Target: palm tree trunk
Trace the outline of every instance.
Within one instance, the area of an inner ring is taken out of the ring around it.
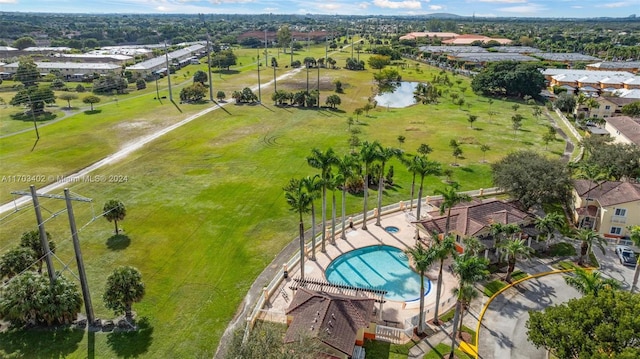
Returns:
[[[332,191],[332,209],[331,236],[331,243],[335,245],[335,240],[336,220],[336,200],[335,191]]]
[[[300,246],[300,270],[301,278],[303,281],[305,277],[304,274],[304,254],[305,256],[304,249],[305,244],[304,239],[304,224],[302,218],[302,212],[300,212],[299,232]]]
[[[450,220],[451,208],[450,206],[448,209],[446,221],[445,226],[445,232],[444,236],[447,237],[449,233],[450,224]]]
[[[418,195],[417,201],[417,205],[416,220],[419,221],[421,217],[421,205],[422,201],[423,185],[424,176],[421,176],[421,180]],[[415,235],[416,241],[420,239],[419,230],[417,224],[416,227],[416,233]]]
[[[638,258],[632,284],[630,292],[633,293],[635,292],[635,289],[637,285],[640,274],[640,258]]]
[[[341,207],[342,211],[341,210],[342,220],[342,226],[341,239],[346,240],[345,226],[346,208],[346,183],[345,183],[342,190],[342,203]]]
[[[414,197],[415,183],[416,173],[413,173],[412,180],[410,197],[410,201],[409,212],[412,212],[413,210],[413,201]]]
[[[439,311],[440,301],[442,289],[442,282],[443,272],[444,260],[442,259],[441,258],[439,267],[438,278],[436,296],[436,303],[434,313],[434,324],[438,325],[440,323],[439,318]]]
[[[512,261],[512,259],[509,259],[508,265],[507,274],[505,278],[505,281],[509,283],[511,282],[511,276],[515,268],[515,261]]]
[[[322,232],[321,236],[322,240],[321,245],[321,250],[323,253],[326,252],[325,244],[326,236],[326,185],[323,184],[322,191]]]
[[[454,320],[452,328],[452,334],[451,338],[452,342],[451,347],[451,354],[453,355],[456,347],[456,342],[457,332],[458,322],[460,314],[460,300],[456,301],[455,309]]]
[[[367,164],[365,164],[364,183],[364,196],[363,217],[363,223],[362,228],[363,230],[367,230],[367,225],[368,197],[368,183]]]
[[[379,179],[378,189],[377,208],[378,208],[376,221],[375,225],[380,226],[381,226],[381,213],[382,199],[384,183],[384,171],[385,163],[383,162],[381,167],[381,171]]]
[[[420,273],[421,278],[420,279],[420,307],[418,329],[418,334],[422,335],[425,331],[424,305],[424,274],[425,274],[422,270]]]
[[[125,317],[129,322],[132,318],[132,307],[131,303],[125,303]]]
[[[115,234],[118,234],[119,232],[117,222],[118,221],[114,219],[115,229]]]
[[[460,337],[462,337],[463,321],[464,315],[467,310],[466,305],[465,305],[461,303],[461,307],[459,324],[458,335]]]
[[[311,201],[311,218],[312,224],[311,222],[312,228],[312,243],[311,260],[314,261],[316,260],[316,253],[315,255],[316,247],[316,236],[317,238],[316,228],[315,217],[316,219],[315,212],[315,207],[313,201]]]

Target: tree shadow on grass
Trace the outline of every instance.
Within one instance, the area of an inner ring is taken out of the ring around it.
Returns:
[[[107,343],[116,354],[118,357],[127,358],[134,358],[142,355],[147,352],[153,339],[153,328],[150,324],[148,318],[144,317],[139,321],[137,322],[138,330],[134,331],[122,331],[109,333],[107,336]]]
[[[129,246],[131,242],[130,238],[126,235],[122,234],[115,234],[107,239],[107,247],[112,250],[121,250],[125,249]]]
[[[100,109],[93,109],[95,110],[90,110],[84,111],[85,114],[90,115],[101,113],[103,111]]]
[[[29,112],[18,112],[20,113],[11,114],[10,117],[11,119],[21,121],[33,121],[34,116]],[[46,111],[42,113],[35,116],[36,122],[43,122],[52,120],[56,118],[58,114],[51,113]]]
[[[78,345],[84,336],[84,331],[67,327],[59,327],[61,328],[48,329],[10,330],[0,334],[0,358],[55,358],[66,357],[72,354],[78,349]]]

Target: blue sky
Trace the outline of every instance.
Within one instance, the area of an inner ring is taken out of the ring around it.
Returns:
[[[613,17],[625,17],[636,13],[640,18],[640,0],[367,0],[324,0],[320,1],[310,0],[305,1],[299,0],[0,0],[0,11],[94,13],[177,13],[262,14],[266,13],[283,14],[306,14],[373,15],[421,15],[442,12],[471,16],[504,17],[596,17],[604,16]]]

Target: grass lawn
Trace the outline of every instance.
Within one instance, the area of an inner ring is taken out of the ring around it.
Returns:
[[[490,297],[506,286],[505,282],[499,279],[487,283],[484,287],[484,291],[483,292],[486,296]]]
[[[418,343],[414,341],[411,341],[405,344],[393,344],[388,342],[365,339],[364,347],[366,352],[366,357],[376,359],[407,359],[410,349]]]
[[[552,244],[549,248],[549,257],[564,257],[575,256],[577,253],[575,247],[572,243],[562,242]]]
[[[321,70],[321,85],[329,88],[336,77],[344,83],[345,93],[338,111],[280,108],[267,101],[273,88],[262,90],[263,106],[230,105],[201,117],[140,149],[128,157],[96,171],[95,175],[120,176],[127,179],[119,183],[69,183],[72,192],[94,199],[94,204],[76,203],[74,208],[96,315],[100,318],[112,318],[112,313],[105,308],[101,298],[107,276],[117,265],[133,265],[142,272],[147,296],[133,308],[146,325],[140,333],[123,334],[34,331],[0,334],[0,356],[135,357],[212,357],[223,332],[255,278],[297,233],[296,216],[287,209],[282,188],[290,178],[318,173],[305,163],[312,147],[333,148],[340,154],[349,152],[347,118],[372,95],[371,71]],[[430,158],[443,162],[446,168],[453,159],[448,143],[453,138],[462,143],[463,157],[453,169],[453,179],[460,182],[463,190],[491,187],[489,163],[483,163],[480,143],[492,146],[485,159],[491,163],[513,150],[526,148],[542,150],[542,134],[547,130],[525,113],[527,105],[519,110],[525,114],[524,130],[515,135],[510,127],[511,103],[497,99],[491,106],[499,114],[488,118],[489,103],[467,91],[464,95],[471,107],[455,107],[446,95],[438,105],[418,105],[403,109],[375,109],[367,116],[359,116],[362,140],[378,140],[386,146],[398,146],[397,135],[407,136],[403,148],[413,153],[420,143],[428,143],[435,149]],[[165,100],[161,105],[150,91],[147,95],[105,104],[98,115],[79,114],[42,128],[40,140],[35,147],[32,132],[0,139],[1,175],[33,174],[58,176],[72,173],[117,150],[138,137],[185,118],[209,105],[182,105],[182,114]],[[47,222],[46,227],[57,244],[55,267],[71,279],[75,266],[67,219],[63,214]],[[0,252],[16,245],[22,232],[36,228],[32,210],[24,210],[3,219]],[[127,217],[121,224],[128,239],[112,240],[114,226],[101,217],[92,222],[94,214],[99,214],[105,201],[117,197],[127,206]],[[241,67],[236,74],[214,78],[214,90],[232,91],[257,82],[257,73]],[[384,203],[408,199],[411,177],[399,162],[394,160],[396,188],[386,190]],[[404,80],[430,80],[436,71],[421,65],[421,70],[402,70]],[[0,200],[9,201],[11,190],[25,190],[30,183],[1,183]],[[306,81],[305,70],[291,78],[277,85],[301,90]],[[42,198],[46,218],[64,207],[64,201]],[[444,177],[429,177],[425,183],[426,195],[445,185]],[[361,211],[361,197],[348,196],[348,213]],[[470,112],[480,116],[472,130],[466,120]],[[562,144],[554,144],[546,154],[561,151]],[[342,66],[347,52],[334,55]],[[469,89],[467,78],[460,82]],[[447,91],[462,92],[455,86]],[[330,93],[324,89],[322,99]]]

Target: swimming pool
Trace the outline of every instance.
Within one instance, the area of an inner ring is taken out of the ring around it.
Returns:
[[[395,233],[399,232],[399,228],[395,226],[388,226],[384,227],[385,231],[389,233]]]
[[[396,301],[412,301],[420,298],[420,276],[410,268],[407,256],[398,248],[382,245],[376,245],[353,250],[338,257],[330,263],[325,272],[326,277],[329,282],[335,284],[342,284],[388,290],[385,299]],[[425,277],[425,296],[431,291],[431,282]]]

